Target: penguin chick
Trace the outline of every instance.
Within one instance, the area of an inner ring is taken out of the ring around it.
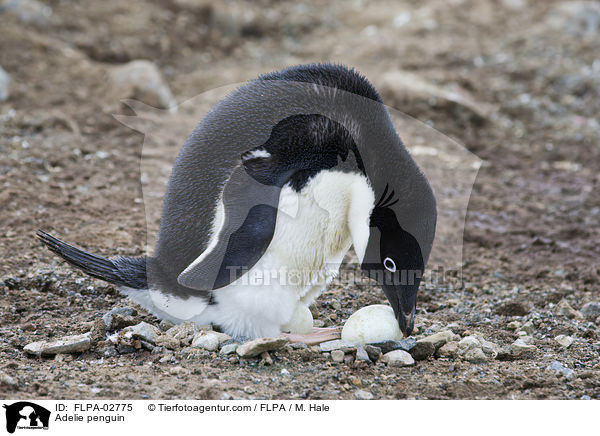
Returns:
[[[427,181],[405,149],[377,92],[363,76],[346,67],[324,63],[293,67],[263,76],[246,84],[220,102],[191,134],[175,162],[165,195],[157,244],[153,256],[138,258],[120,257],[110,260],[82,251],[39,230],[37,236],[49,249],[90,276],[119,285],[122,292],[160,318],[216,325],[237,339],[276,336],[312,303],[335,277],[346,253],[353,245],[364,273],[380,284],[395,313],[400,328],[407,337],[413,330],[418,287],[433,243],[436,219],[435,199]],[[294,339],[310,342],[332,339],[336,332],[290,331]]]

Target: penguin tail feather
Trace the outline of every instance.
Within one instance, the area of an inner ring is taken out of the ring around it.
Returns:
[[[73,266],[81,270],[88,275],[114,284],[125,286],[136,289],[147,289],[146,261],[146,257],[117,257],[113,260],[94,255],[64,242],[43,231],[37,230],[36,237],[45,244],[48,249],[56,254]]]

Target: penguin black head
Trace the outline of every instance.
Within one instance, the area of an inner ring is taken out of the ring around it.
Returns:
[[[388,192],[389,186],[386,185],[384,192],[371,213],[369,225],[371,229],[376,229],[380,232],[379,245],[380,263],[363,263],[361,267],[369,277],[373,278],[381,285],[384,292],[393,309],[401,330],[405,336],[410,336],[414,327],[414,319],[417,293],[424,269],[424,261],[420,246],[415,237],[401,227],[394,211],[391,207],[400,200],[394,198],[394,191]]]

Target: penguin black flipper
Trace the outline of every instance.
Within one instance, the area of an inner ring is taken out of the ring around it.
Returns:
[[[221,213],[221,224],[217,227],[207,250],[203,253],[178,276],[178,283],[186,287],[199,290],[213,290],[227,286],[248,272],[265,253],[274,235],[280,193],[283,186],[295,170],[278,168],[272,155],[258,147],[242,155],[242,164],[236,167],[223,190]]]

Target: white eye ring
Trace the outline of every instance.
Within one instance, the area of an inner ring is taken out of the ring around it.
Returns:
[[[388,271],[392,272],[396,272],[396,266],[395,262],[389,257],[386,257],[383,262],[383,264]]]

